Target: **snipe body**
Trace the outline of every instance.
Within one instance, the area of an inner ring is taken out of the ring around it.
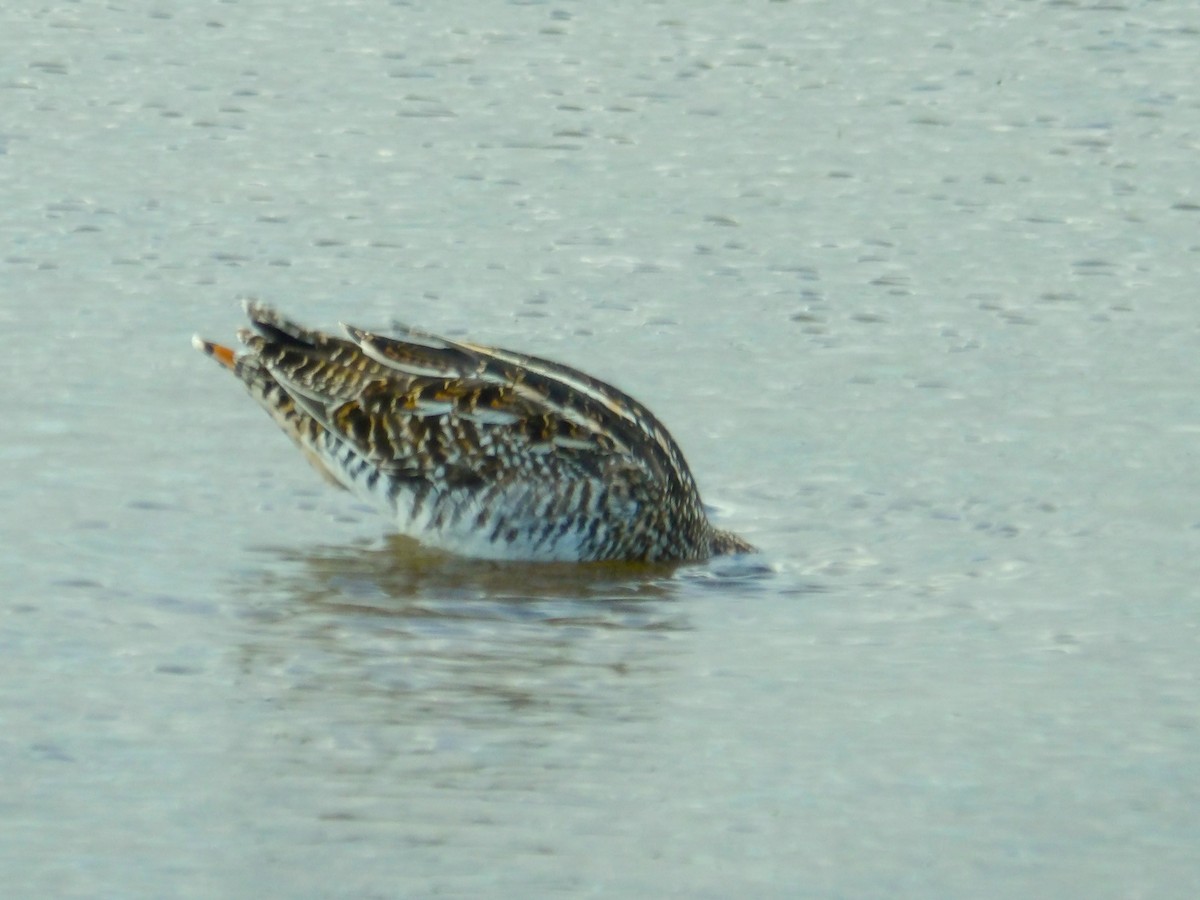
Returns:
[[[194,338],[195,346],[234,372],[326,478],[385,508],[404,534],[448,551],[481,558],[543,560],[696,560],[719,554],[752,551],[750,544],[709,524],[693,478],[675,441],[646,407],[611,386],[567,366],[515,352],[447,339],[412,329],[387,337],[345,325],[346,339],[303,328],[255,301],[245,304],[252,328],[238,332],[246,352]]]

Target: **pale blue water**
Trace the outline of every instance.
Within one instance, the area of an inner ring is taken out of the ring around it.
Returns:
[[[0,878],[20,896],[1194,897],[1200,886],[1200,649],[1196,273],[1200,258],[1200,197],[1195,180],[1200,20],[1182,4],[616,4],[376,5],[372,4],[7,5],[0,13],[0,334],[10,373],[0,429]],[[188,347],[190,333],[229,337],[251,293],[312,324],[407,322],[564,360],[615,382],[658,412],[683,446],[718,520],[764,548],[759,565],[599,571],[479,565],[430,555],[390,536],[385,520],[321,484],[237,384]]]

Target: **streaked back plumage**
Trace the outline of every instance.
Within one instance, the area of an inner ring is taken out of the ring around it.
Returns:
[[[300,327],[260,303],[245,304],[252,328],[239,332],[245,353],[195,338],[196,346],[239,376],[251,393],[327,478],[386,508],[403,533],[452,552],[484,558],[564,560],[685,560],[753,549],[738,537],[710,526],[693,478],[675,441],[650,410],[616,388],[568,366],[525,354],[458,341],[403,327],[392,337],[345,325],[346,339]]]

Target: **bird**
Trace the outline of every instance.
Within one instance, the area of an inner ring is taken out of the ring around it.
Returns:
[[[391,514],[399,531],[423,543],[457,555],[491,560],[681,562],[756,551],[745,539],[710,524],[695,481],[675,439],[645,406],[611,385],[571,367],[520,352],[455,340],[395,323],[386,335],[342,323],[342,337],[303,327],[255,299],[243,303],[250,327],[238,330],[242,351],[194,336],[192,345],[234,374],[326,479]]]

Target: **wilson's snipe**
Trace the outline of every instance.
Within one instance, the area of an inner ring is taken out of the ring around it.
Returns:
[[[567,366],[515,352],[446,339],[408,328],[391,338],[343,325],[348,340],[303,328],[254,301],[245,304],[252,328],[239,331],[246,353],[194,337],[193,345],[232,371],[327,479],[379,504],[394,515],[401,531],[430,545],[474,557],[539,560],[693,560],[754,549],[739,537],[711,526],[682,453],[662,424],[641,404],[611,386]]]

